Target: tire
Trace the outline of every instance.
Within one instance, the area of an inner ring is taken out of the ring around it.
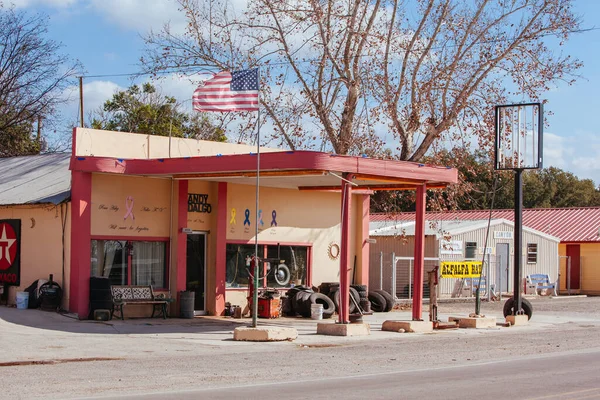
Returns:
[[[371,310],[375,312],[382,312],[386,309],[387,305],[386,299],[380,294],[376,292],[369,292],[368,294],[368,298],[371,303]]]
[[[359,292],[364,291],[366,292],[368,290],[367,285],[352,284],[354,285],[350,285],[350,286]]]
[[[514,298],[512,297],[506,301],[504,305],[503,310],[504,317],[506,317],[510,315],[515,315],[513,314],[514,304]],[[531,303],[526,299],[522,298],[521,300],[523,312],[528,316],[528,320],[531,319],[533,313],[533,309]]]
[[[386,301],[386,306],[384,310],[386,312],[388,312],[392,310],[395,304],[395,301],[393,296],[388,292],[384,290],[374,290],[373,292],[377,293],[384,297]]]
[[[274,272],[274,278],[277,283],[278,284],[283,287],[287,286],[291,278],[291,274],[289,268],[284,264],[279,264]]]
[[[319,292],[328,296],[331,291],[335,288],[339,288],[339,283],[335,282],[323,282],[319,287]]]
[[[308,298],[312,292],[309,292],[305,290],[301,290],[303,291],[297,291],[295,295],[291,297],[292,313],[295,314],[301,314],[302,307],[302,303],[305,297]]]
[[[337,290],[331,292],[329,297],[333,300],[335,306],[335,310],[339,313],[340,296],[340,292],[338,288]],[[356,306],[352,300],[350,300],[349,309],[349,313],[354,313],[356,310]],[[355,300],[357,300],[357,304],[359,302],[358,298],[356,294],[352,294],[352,291],[350,291],[350,296],[354,296]]]
[[[308,302],[304,302],[309,304],[309,315],[310,313],[310,307],[314,304],[319,304],[323,305],[323,319],[330,318],[335,312],[335,305],[333,301],[327,296],[321,293],[313,293],[310,297]]]

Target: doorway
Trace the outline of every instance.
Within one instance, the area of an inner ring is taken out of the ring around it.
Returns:
[[[504,292],[508,292],[509,284],[509,243],[497,243],[496,246],[496,287],[500,289],[500,293]]]
[[[566,286],[570,295],[570,290],[581,290],[581,273],[580,250],[580,244],[574,244],[572,245],[566,245],[566,254],[568,258],[567,261],[567,279]],[[569,266],[569,259],[570,261],[570,269]]]
[[[186,273],[186,290],[194,292],[195,296],[194,301],[194,311],[195,315],[202,315],[206,313],[205,298],[205,291],[206,239],[206,233],[202,232],[194,232],[187,235]]]

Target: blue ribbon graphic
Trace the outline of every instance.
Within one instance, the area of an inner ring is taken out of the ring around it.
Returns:
[[[249,220],[250,214],[250,210],[248,209],[245,210],[245,215],[244,226],[246,225],[250,226],[250,218]]]
[[[273,210],[272,213],[272,217],[271,226],[277,226],[276,216],[277,214],[276,215],[276,210]]]
[[[264,223],[262,219],[262,209],[259,209],[258,217],[259,223],[261,227],[264,226]]]

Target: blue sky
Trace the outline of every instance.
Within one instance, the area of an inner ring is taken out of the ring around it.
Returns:
[[[128,87],[133,81],[129,78],[114,75],[138,72],[137,64],[144,46],[142,36],[151,29],[159,31],[165,21],[170,21],[173,28],[180,30],[185,24],[174,2],[169,0],[11,0],[16,6],[29,12],[38,12],[49,16],[49,34],[52,39],[63,43],[65,53],[82,61],[88,76],[103,76],[85,79],[85,113],[97,108],[117,90]],[[600,124],[597,119],[600,114],[600,51],[600,30],[573,35],[567,45],[556,49],[583,61],[582,77],[572,86],[561,84],[544,96],[549,102],[544,109],[554,114],[548,117],[549,125],[545,130],[544,141],[544,166],[554,166],[573,173],[579,177],[593,179],[596,185],[600,185]],[[574,0],[576,12],[583,17],[582,28],[600,28],[600,0]],[[162,84],[163,93],[175,96],[183,101],[190,98],[194,88],[193,84],[187,80],[173,77]],[[64,110],[63,117],[70,121],[77,121],[77,90],[73,87],[71,105]],[[192,109],[189,101],[183,107]],[[529,99],[515,98],[515,102]]]

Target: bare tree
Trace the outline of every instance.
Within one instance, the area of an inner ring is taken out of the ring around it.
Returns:
[[[43,119],[45,125],[51,125],[56,116],[57,106],[69,100],[63,96],[63,90],[73,83],[71,80],[81,69],[79,62],[70,60],[67,56],[60,54],[61,45],[45,37],[47,30],[47,19],[39,15],[30,16],[13,8],[5,8],[0,2],[0,156],[8,156],[39,151],[31,137],[34,126],[38,126]]]
[[[393,140],[397,142],[397,158],[418,161],[442,138],[463,144],[477,138],[481,145],[490,145],[492,136],[490,129],[491,105],[510,99],[538,100],[549,87],[562,80],[572,81],[581,63],[547,48],[549,39],[561,45],[579,25],[579,20],[572,12],[572,0],[418,0],[411,1],[391,0],[309,0],[303,1],[249,0],[246,10],[236,10],[226,1],[177,0],[188,21],[187,31],[180,33],[172,32],[169,26],[146,37],[147,50],[141,66],[151,72],[175,71],[189,75],[208,69],[235,69],[260,66],[263,85],[261,103],[274,129],[274,134],[292,149],[318,147],[323,140],[338,154],[379,152]]]

